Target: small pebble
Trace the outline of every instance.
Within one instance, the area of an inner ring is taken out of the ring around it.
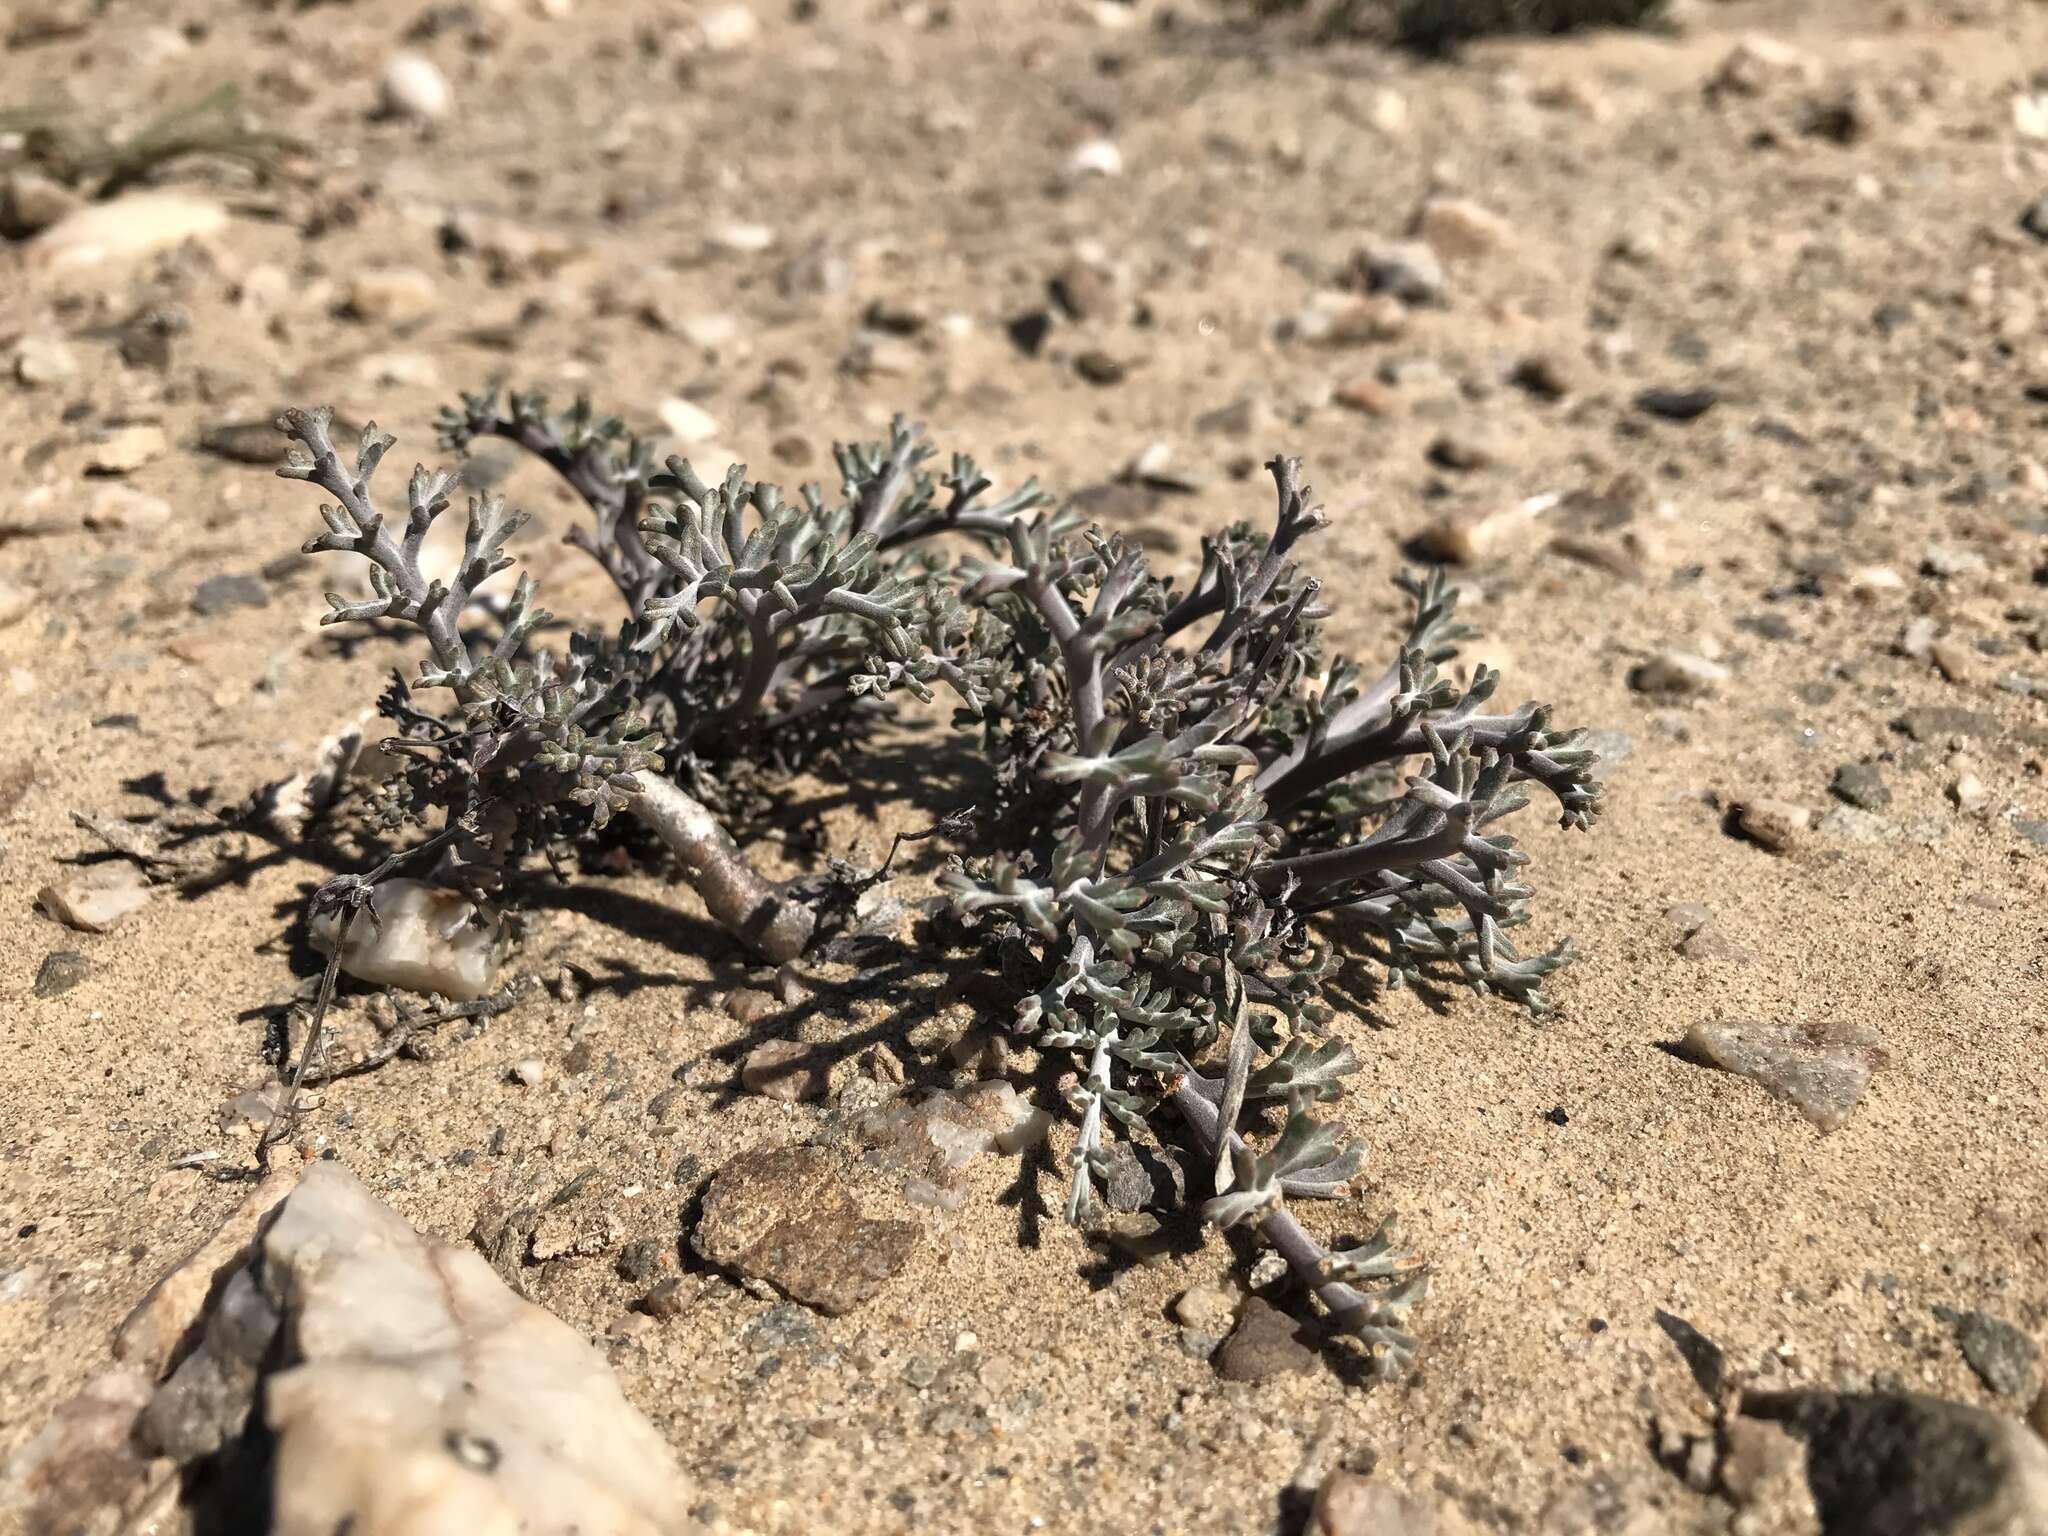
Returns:
[[[386,67],[380,86],[380,104],[385,115],[423,122],[437,121],[448,116],[453,106],[452,91],[446,78],[431,60],[416,52],[402,51],[392,56]]]
[[[1732,675],[1724,665],[1690,653],[1673,650],[1662,652],[1631,670],[1628,678],[1629,686],[1637,692],[1672,697],[1697,696],[1712,693]]]
[[[1750,840],[1773,852],[1784,852],[1798,844],[1815,823],[1813,813],[1806,807],[1772,799],[1762,798],[1743,802],[1738,808],[1736,822],[1742,834]]]
[[[1669,388],[1657,387],[1644,390],[1636,398],[1637,407],[1647,414],[1675,422],[1690,422],[1702,416],[1718,402],[1718,392],[1709,385],[1689,388]]]
[[[824,1097],[829,1087],[829,1066],[817,1051],[799,1041],[771,1040],[756,1046],[747,1056],[741,1071],[742,1084],[748,1091],[788,1102],[800,1102]]]
[[[528,1088],[533,1088],[540,1085],[545,1075],[545,1064],[539,1056],[528,1056],[517,1060],[510,1065],[509,1072],[511,1079]]]

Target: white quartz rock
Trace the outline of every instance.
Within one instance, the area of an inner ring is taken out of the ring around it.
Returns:
[[[279,1536],[489,1536],[663,1536],[688,1530],[689,1491],[668,1444],[627,1401],[602,1358],[573,1328],[511,1292],[476,1251],[426,1241],[338,1163],[312,1166],[263,1239],[264,1286],[284,1315],[286,1358],[300,1362],[268,1378],[264,1411],[277,1440],[273,1532]]]
[[[505,948],[501,920],[457,891],[414,879],[396,878],[379,883],[368,905],[356,914],[341,953],[341,968],[350,976],[369,983],[439,994],[458,1001],[476,1000],[489,992]],[[310,939],[322,953],[332,953],[344,914],[324,911],[313,916]]]

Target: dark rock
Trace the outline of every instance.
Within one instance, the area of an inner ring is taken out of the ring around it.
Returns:
[[[1218,1374],[1229,1381],[1260,1382],[1284,1373],[1305,1373],[1316,1367],[1318,1357],[1307,1326],[1257,1296],[1246,1301],[1234,1330],[1213,1357]]]
[[[1174,1209],[1181,1203],[1185,1188],[1185,1174],[1180,1166],[1154,1149],[1126,1141],[1115,1142],[1108,1155],[1109,1170],[1105,1180],[1107,1202],[1112,1210],[1126,1213],[1149,1209],[1159,1211]]]
[[[863,313],[862,322],[869,329],[903,337],[914,336],[923,331],[927,323],[925,315],[914,308],[896,301],[877,299],[869,304]]]
[[[1053,318],[1049,310],[1037,309],[1015,316],[1006,323],[1006,331],[1013,344],[1026,356],[1035,357],[1040,353],[1053,325]]]
[[[615,1270],[620,1278],[630,1283],[643,1283],[651,1279],[659,1269],[664,1245],[658,1240],[649,1238],[634,1241],[623,1249],[615,1262]]]
[[[2048,242],[2048,196],[2044,196],[2031,204],[2024,210],[2019,221],[2019,227],[2039,241]]]
[[[1074,363],[1076,371],[1086,382],[1101,387],[1113,386],[1120,383],[1127,377],[1129,370],[1128,364],[1098,349],[1092,349],[1079,354]]]
[[[1682,389],[1655,387],[1644,390],[1636,398],[1637,408],[1648,414],[1674,422],[1690,422],[1702,416],[1719,401],[1718,391],[1709,385]]]
[[[1572,380],[1564,365],[1553,355],[1538,353],[1520,359],[1508,375],[1510,382],[1540,400],[1556,402],[1572,392]]]
[[[33,986],[34,996],[45,999],[60,996],[84,980],[89,973],[90,963],[85,955],[77,951],[57,950],[47,954],[38,970]]]
[[[2035,1388],[2038,1349],[2030,1338],[2013,1324],[1981,1311],[1973,1311],[1963,1315],[1956,1323],[1957,1341],[1967,1361],[1983,1382],[1994,1391],[2013,1398],[2030,1398]]]
[[[1787,1391],[1745,1393],[1740,1403],[1743,1415],[1778,1423],[1807,1445],[1807,1482],[1823,1531],[1863,1536],[2032,1536],[2048,1527],[2048,1448],[2017,1422],[1967,1406],[1924,1396]]]
[[[693,1248],[708,1261],[769,1282],[792,1299],[830,1315],[841,1315],[866,1299],[903,1268],[918,1245],[922,1233],[913,1223],[866,1218],[845,1186],[837,1161],[822,1148],[793,1147],[753,1150],[731,1160],[713,1179],[704,1197],[702,1216],[692,1237]]]
[[[266,607],[270,600],[269,589],[259,576],[244,573],[215,575],[204,580],[196,590],[192,602],[193,609],[203,616],[214,616],[240,607],[259,608]]]
[[[1837,768],[1831,781],[1830,790],[1844,802],[1866,810],[1877,811],[1889,806],[1892,799],[1891,791],[1884,783],[1876,765],[1869,763],[1848,763]]]
[[[2022,838],[2037,846],[2048,847],[2048,820],[2032,820],[2015,817],[2011,823]]]
[[[1354,262],[1359,278],[1368,292],[1389,294],[1408,305],[1432,304],[1442,298],[1446,284],[1445,270],[1435,250],[1423,241],[1371,242],[1359,252]]]

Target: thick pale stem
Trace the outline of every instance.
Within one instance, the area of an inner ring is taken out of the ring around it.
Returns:
[[[1333,1315],[1340,1316],[1367,1305],[1367,1298],[1349,1284],[1327,1278],[1323,1268],[1329,1252],[1306,1231],[1283,1202],[1258,1219],[1258,1229],[1304,1284],[1310,1287]],[[1223,1156],[1228,1148],[1242,1148],[1243,1142],[1234,1130],[1224,1126],[1217,1108],[1194,1086],[1191,1075],[1184,1074],[1169,1098],[1211,1155]]]
[[[815,914],[758,873],[711,811],[664,776],[643,770],[637,775],[642,790],[630,803],[632,812],[657,835],[683,863],[712,918],[768,960],[781,963],[795,959],[805,950],[815,926]]]

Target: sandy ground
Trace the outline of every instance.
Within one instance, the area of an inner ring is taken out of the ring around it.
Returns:
[[[628,1393],[671,1437],[703,1494],[697,1515],[733,1530],[1288,1530],[1328,1466],[1365,1466],[1485,1530],[1809,1530],[1796,1501],[1737,1514],[1656,1466],[1652,1422],[1698,1421],[1701,1405],[1654,1315],[1693,1321],[1757,1384],[1897,1385],[1995,1406],[1933,1309],[1984,1310],[2048,1337],[2048,847],[2048,705],[1996,680],[2046,676],[2048,249],[2017,226],[2048,185],[2048,140],[2023,136],[2008,99],[2048,46],[2040,4],[1699,5],[1681,35],[1490,46],[1449,67],[1137,10],[1132,28],[1052,5],[763,7],[761,36],[729,54],[690,55],[687,6],[584,0],[567,19],[507,6],[115,4],[83,31],[0,52],[0,103],[65,95],[121,120],[231,79],[265,120],[319,147],[303,185],[195,177],[234,217],[186,251],[55,275],[0,249],[0,333],[67,341],[76,376],[0,391],[0,568],[33,599],[0,635],[0,1456],[97,1365],[122,1311],[239,1197],[175,1159],[249,1154],[222,1105],[266,1077],[262,1008],[311,971],[302,904],[350,853],[250,844],[224,881],[159,897],[106,936],[68,933],[35,909],[35,890],[91,848],[70,812],[136,817],[231,801],[290,773],[412,653],[396,641],[316,630],[327,572],[294,552],[315,521],[303,489],[195,449],[205,429],[316,400],[399,433],[395,461],[432,456],[433,409],[492,374],[639,413],[680,392],[712,413],[721,450],[796,478],[830,473],[828,446],[908,408],[1002,479],[1096,486],[1157,440],[1200,487],[1118,500],[1107,515],[1190,561],[1200,528],[1268,512],[1255,461],[1300,452],[1335,520],[1308,560],[1346,600],[1339,633],[1377,654],[1396,631],[1401,543],[1447,508],[1619,488],[1625,530],[1566,507],[1462,575],[1506,689],[1630,741],[1590,836],[1530,826],[1541,935],[1580,945],[1545,1024],[1479,998],[1376,997],[1337,1025],[1366,1061],[1341,1109],[1373,1154],[1359,1201],[1306,1214],[1320,1232],[1361,1232],[1389,1211],[1436,1270],[1419,1371],[1393,1386],[1318,1372],[1235,1386],[1180,1350],[1171,1299],[1250,1257],[1186,1228],[1159,1261],[1120,1267],[1061,1222],[1054,1162],[980,1163],[959,1211],[913,1208],[877,1173],[863,1198],[928,1230],[911,1266],[851,1316],[820,1319],[715,1278],[679,1318],[607,1339],[638,1293],[603,1255],[529,1270],[533,1294],[609,1348]],[[840,1111],[739,1095],[734,1048],[779,1033],[856,1049],[883,1039],[930,1081],[976,1012],[915,972],[863,989],[826,970],[811,1003],[741,1026],[720,999],[757,972],[657,875],[625,872],[538,894],[517,969],[589,976],[578,1002],[538,995],[467,1042],[324,1089],[306,1126],[424,1229],[465,1236],[495,1181],[552,1185],[600,1168],[627,1233],[675,1247],[708,1174],[737,1149],[831,1134]],[[1448,297],[1392,340],[1337,347],[1275,336],[1370,236],[1399,236],[1423,195],[1448,186],[1502,216],[1512,243],[1452,265]],[[1827,1136],[1755,1087],[1667,1050],[1697,1020],[1865,1024],[1891,1057],[1847,1125]],[[764,859],[784,870],[883,845],[973,789],[911,731],[877,748],[878,797],[802,781],[756,830]],[[94,439],[116,422],[160,423],[170,446],[123,482],[174,507],[168,527],[132,534],[80,527]],[[1892,801],[1775,854],[1723,830],[1729,805],[1763,795],[1827,810],[1836,767],[1871,760]],[[538,519],[522,542],[556,612],[605,612],[602,579],[556,539],[575,509],[535,465],[503,481]],[[387,52],[417,22],[456,99],[434,129],[369,117]],[[1828,79],[1715,103],[1702,86],[1749,27],[1809,49]],[[1078,252],[1112,274],[1103,307],[1024,356],[1004,328]],[[502,216],[564,249],[503,277],[437,237],[451,208]],[[423,314],[391,324],[339,312],[356,272],[402,264],[436,280]],[[1718,656],[1732,674],[1710,697],[1667,703],[1631,690],[1631,667],[1666,648]],[[873,303],[921,317],[894,374],[841,367]],[[1749,962],[1681,956],[1667,908],[1702,903]],[[1720,403],[1684,426],[1636,409],[1640,389],[1704,384]],[[123,362],[118,332],[151,309],[173,324],[167,365]],[[195,613],[202,580],[256,572],[268,605]],[[1903,733],[1911,708],[1983,711],[1961,763],[1946,732]],[[1572,390],[1550,404],[1507,382],[1527,354],[1555,358]],[[1923,615],[1965,661],[1955,682],[1898,640]],[[84,953],[88,977],[51,999],[31,987],[49,951]],[[1441,471],[1424,454],[1446,432],[1487,447],[1488,468]],[[1113,140],[1120,177],[1063,175],[1075,144]],[[1391,415],[1348,410],[1331,392],[1386,371]],[[1553,533],[1625,552],[1610,570],[1557,548]],[[760,223],[773,248],[735,253],[711,232]],[[1195,424],[1250,398],[1252,436]],[[1110,387],[1076,371],[1090,350],[1129,365]],[[1882,565],[1902,580],[1859,597],[1851,573]],[[1988,797],[1971,815],[1951,795],[1967,768]]]

